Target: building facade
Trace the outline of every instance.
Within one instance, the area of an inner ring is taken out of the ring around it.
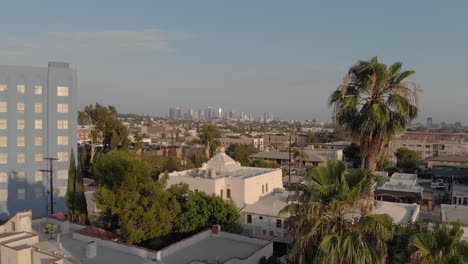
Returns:
[[[200,168],[170,173],[168,174],[167,185],[169,186],[180,183],[187,183],[191,191],[201,191],[210,194],[215,194],[226,200],[232,200],[239,209],[246,205],[255,203],[265,196],[272,193],[276,189],[282,188],[282,173],[281,169],[268,169],[242,166],[224,153],[220,151],[211,159]]]
[[[5,218],[19,211],[31,208],[33,217],[43,216],[50,212],[50,193],[54,198],[54,210],[66,212],[64,199],[67,187],[70,152],[73,146],[76,154],[77,134],[77,71],[71,68],[68,63],[50,62],[48,67],[6,66],[0,66],[0,218]],[[50,170],[49,162],[43,158],[58,158],[53,163],[53,190],[50,190],[50,172],[43,172],[39,170]]]

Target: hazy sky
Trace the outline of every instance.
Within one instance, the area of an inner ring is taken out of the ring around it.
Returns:
[[[93,102],[115,105],[120,112],[129,112],[167,115],[170,105],[180,105],[185,110],[190,104],[196,109],[210,105],[257,114],[268,111],[285,118],[308,119],[330,119],[331,111],[326,104],[329,95],[340,83],[348,67],[360,59],[367,59],[377,54],[383,63],[403,62],[405,68],[417,71],[412,81],[419,83],[424,91],[420,103],[421,111],[420,120],[432,115],[435,123],[443,120],[468,122],[468,5],[468,1],[312,1],[256,0],[208,1],[198,0],[142,1],[103,1],[42,0],[38,1],[12,1],[3,4],[0,19],[0,64],[14,64],[44,66],[51,60],[69,62],[78,70],[80,107]]]

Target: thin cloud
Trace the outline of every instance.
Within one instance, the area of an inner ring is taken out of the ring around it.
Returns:
[[[121,30],[111,31],[81,32],[49,32],[26,36],[0,36],[0,57],[7,60],[14,59],[18,60],[18,56],[31,57],[60,57],[68,59],[73,59],[85,56],[94,56],[97,54],[106,55],[121,54],[157,54],[174,52],[174,49],[170,46],[169,37],[158,29],[146,29],[138,31]]]

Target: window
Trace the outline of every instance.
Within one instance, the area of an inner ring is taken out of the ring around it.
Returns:
[[[0,147],[7,147],[8,144],[7,140],[8,142],[8,137],[6,136],[0,136]]]
[[[0,102],[0,112],[2,113],[6,113],[8,111],[7,102]]]
[[[35,120],[35,129],[42,129],[42,120]]]
[[[19,164],[23,164],[25,161],[25,154],[23,153],[17,153],[17,163]]]
[[[252,215],[247,215],[247,223],[251,224],[252,222]]]
[[[270,231],[270,236],[274,236],[274,231]]]
[[[228,199],[231,199],[231,189],[226,189],[226,195]]]
[[[57,89],[57,96],[68,96],[69,92],[69,88],[64,86],[58,86]]]
[[[6,119],[0,119],[0,129],[3,130],[7,129],[8,125],[8,123]]]
[[[35,182],[42,182],[43,180],[43,176],[44,176],[42,171],[35,171]]]
[[[40,136],[35,136],[35,146],[42,146],[42,137]]]
[[[7,164],[8,162],[8,154],[6,153],[0,153],[0,164]]]
[[[266,189],[265,187],[267,194],[268,192],[268,184],[266,184]]]
[[[25,145],[25,137],[23,136],[18,136],[17,139],[17,146],[20,147],[24,147]]]
[[[42,95],[42,86],[35,86],[35,95]]]
[[[68,113],[68,104],[57,104],[57,112],[60,113]]]
[[[57,129],[68,129],[68,120],[57,120]]]
[[[8,174],[5,172],[0,172],[0,183],[7,183],[8,181]]]
[[[35,161],[42,161],[43,159],[43,154],[40,152],[36,152],[35,155]]]
[[[35,103],[35,107],[34,110],[35,108],[35,113],[42,113],[42,103]]]
[[[19,130],[23,130],[25,126],[25,120],[23,119],[18,119],[17,122],[17,129]]]
[[[24,113],[25,109],[24,103],[22,102],[18,102],[17,105],[17,112],[20,113]]]
[[[25,200],[26,198],[26,192],[25,188],[19,188],[17,191],[18,200]]]
[[[263,220],[263,216],[259,216],[259,219],[262,220]]]
[[[220,197],[223,198],[223,189],[221,189],[220,192]]]
[[[264,228],[263,231],[263,235],[266,235],[267,232]]]
[[[68,145],[68,136],[57,136],[57,144],[60,145]]]
[[[263,183],[262,186],[262,194],[264,194],[265,190]]]
[[[281,228],[282,226],[282,220],[281,219],[277,219],[276,222],[276,226],[277,228]]]
[[[44,193],[44,189],[43,186],[36,186],[35,189],[35,198],[39,198],[43,197]]]
[[[198,193],[198,189],[194,189],[194,193]]]
[[[16,180],[18,181],[25,182],[26,178],[25,173],[26,172],[20,171],[18,172],[17,172],[16,176]]]
[[[20,94],[24,94],[25,92],[25,85],[17,85],[17,93]]]
[[[59,197],[63,197],[65,196],[67,187],[65,186],[60,186],[57,188],[58,194]]]
[[[58,170],[57,175],[58,179],[68,179],[68,170]]]
[[[7,90],[7,85],[5,84],[0,84],[0,92],[6,92]]]

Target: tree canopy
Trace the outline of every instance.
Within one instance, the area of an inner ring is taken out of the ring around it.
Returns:
[[[397,167],[401,168],[405,170],[405,172],[410,172],[414,173],[417,167],[416,168],[416,163],[422,159],[421,154],[420,152],[411,150],[405,147],[404,147],[397,149],[395,155],[397,158]]]
[[[221,134],[219,130],[216,125],[212,124],[204,124],[200,132],[200,137],[202,144],[204,144],[206,148],[206,154],[209,159],[212,156],[215,151],[216,147],[219,146],[219,140],[218,140],[221,136]]]
[[[250,161],[249,156],[258,152],[258,150],[254,145],[250,144],[231,144],[227,150],[226,151],[227,154],[232,158],[237,161],[241,163],[242,166],[250,166]]]

